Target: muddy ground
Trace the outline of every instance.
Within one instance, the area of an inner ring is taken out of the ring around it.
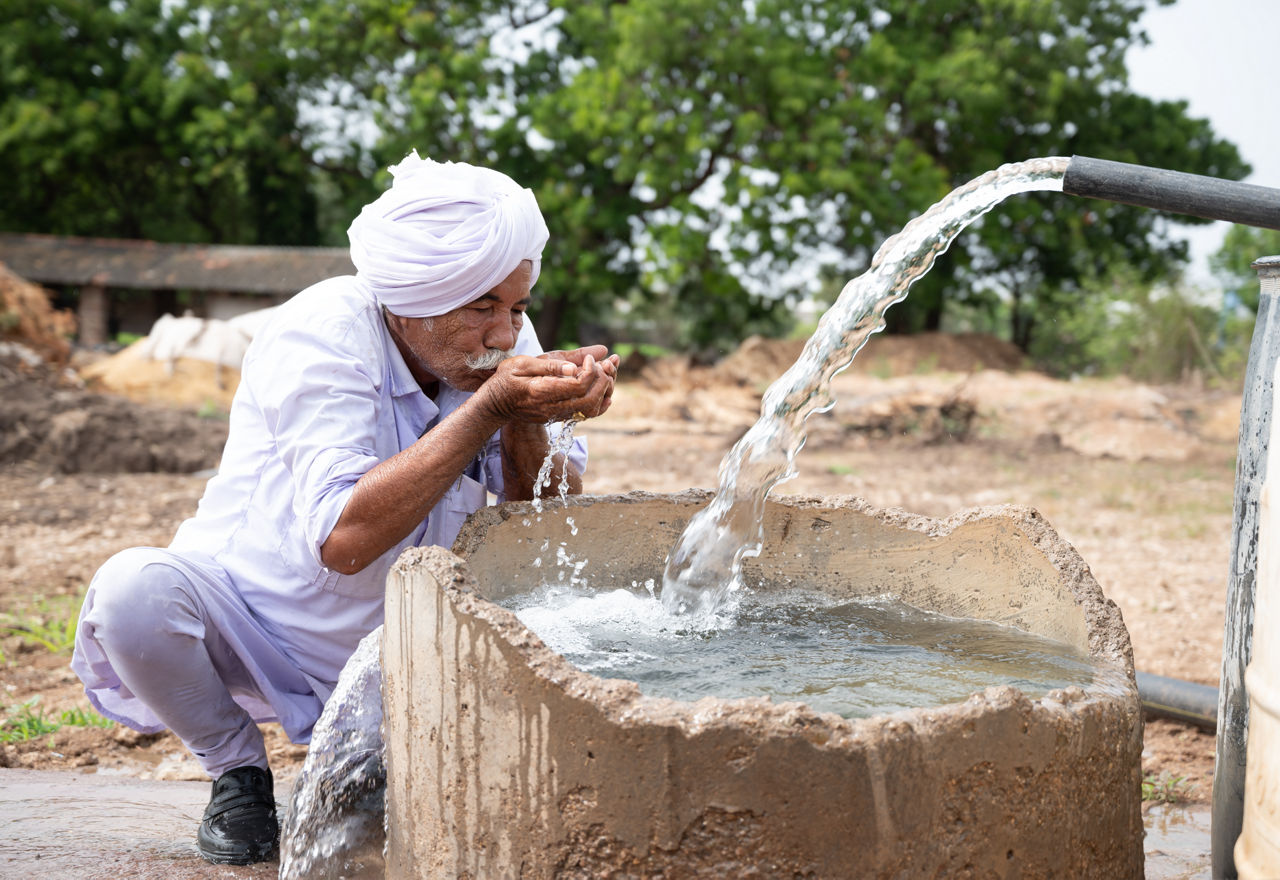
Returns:
[[[968,507],[1008,502],[1034,506],[1078,549],[1130,628],[1139,669],[1215,685],[1220,661],[1239,395],[1191,384],[1158,389],[1120,380],[1056,381],[1018,367],[1017,354],[987,339],[918,339],[913,342],[876,338],[852,369],[835,381],[836,409],[811,420],[810,441],[798,459],[799,475],[775,492],[860,496],[872,503],[940,517]],[[126,546],[166,544],[179,522],[194,511],[205,477],[182,473],[124,472],[120,470],[211,468],[226,423],[216,413],[170,410],[160,414],[65,382],[54,391],[49,381],[0,358],[0,392],[8,419],[0,427],[0,623],[33,631],[0,636],[0,701],[6,714],[51,717],[88,704],[67,663],[67,626],[91,575],[107,557]],[[580,427],[592,446],[586,490],[597,493],[713,486],[719,460],[758,412],[759,394],[796,346],[752,342],[715,370],[679,362],[632,366],[607,416]],[[153,778],[204,778],[173,737],[67,724],[50,734],[0,745],[0,766],[97,770]],[[1207,801],[1210,796],[1214,737],[1168,721],[1148,724],[1144,770],[1181,800]],[[266,731],[277,772],[290,773],[306,754],[271,726]]]

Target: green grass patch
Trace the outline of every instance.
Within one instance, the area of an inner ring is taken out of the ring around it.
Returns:
[[[212,399],[206,398],[201,404],[197,411],[198,418],[207,419],[229,421],[229,412]]]
[[[936,353],[931,353],[923,357],[914,367],[912,372],[916,375],[924,375],[936,372],[939,360]]]
[[[1105,492],[1100,500],[1100,505],[1107,509],[1128,511],[1136,509],[1134,502],[1125,494],[1117,490],[1112,489]]]
[[[13,709],[0,724],[0,742],[24,742],[59,730],[60,723],[48,717],[44,710],[33,701],[28,701]]]
[[[57,718],[52,717],[33,699],[10,708],[0,725],[0,742],[8,743],[29,741],[55,732],[65,726],[109,728],[115,726],[113,722],[88,709],[77,707],[61,712]]]
[[[115,723],[92,710],[79,707],[74,707],[61,713],[59,717],[60,724],[64,726],[108,728],[114,727]]]
[[[83,598],[66,596],[51,601],[43,598],[36,599],[31,606],[20,611],[0,613],[0,637],[17,636],[23,643],[54,653],[68,653],[74,645],[80,606]],[[0,653],[0,661],[6,659]]]
[[[886,380],[893,376],[893,370],[888,360],[883,357],[877,357],[868,370],[869,374],[877,379]]]

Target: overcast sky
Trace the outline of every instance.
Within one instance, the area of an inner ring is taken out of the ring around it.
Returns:
[[[1131,51],[1128,59],[1132,89],[1158,99],[1187,99],[1191,115],[1208,118],[1218,134],[1235,143],[1253,169],[1249,183],[1280,188],[1280,78],[1276,60],[1280,42],[1280,0],[1180,0],[1172,7],[1149,9],[1143,20],[1152,45]],[[1192,281],[1209,284],[1206,258],[1219,246],[1229,224],[1217,223],[1203,228],[1181,227],[1193,248]]]

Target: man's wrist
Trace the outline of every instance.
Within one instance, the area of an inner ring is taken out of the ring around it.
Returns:
[[[505,431],[510,423],[509,419],[496,404],[491,393],[487,393],[487,389],[483,386],[474,393],[467,402],[474,410],[477,416],[486,427],[486,435],[490,436],[500,430]]]
[[[542,447],[548,445],[548,437],[545,425],[539,422],[519,421],[509,421],[502,428],[503,439],[518,443],[524,446],[532,444]]]

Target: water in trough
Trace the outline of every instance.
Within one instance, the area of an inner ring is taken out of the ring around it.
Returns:
[[[1086,654],[1066,644],[990,622],[953,618],[918,610],[888,596],[867,600],[838,600],[824,593],[800,589],[763,592],[747,591],[732,611],[719,615],[714,624],[691,627],[688,616],[668,612],[650,591],[618,589],[605,593],[555,584],[503,602],[548,645],[579,668],[603,678],[622,678],[637,682],[646,695],[691,701],[704,697],[732,698],[766,696],[778,701],[802,701],[814,709],[856,718],[955,702],[991,686],[1012,685],[1034,699],[1056,688],[1076,686],[1097,691],[1105,677]],[[1117,670],[1115,688],[1125,686]]]

